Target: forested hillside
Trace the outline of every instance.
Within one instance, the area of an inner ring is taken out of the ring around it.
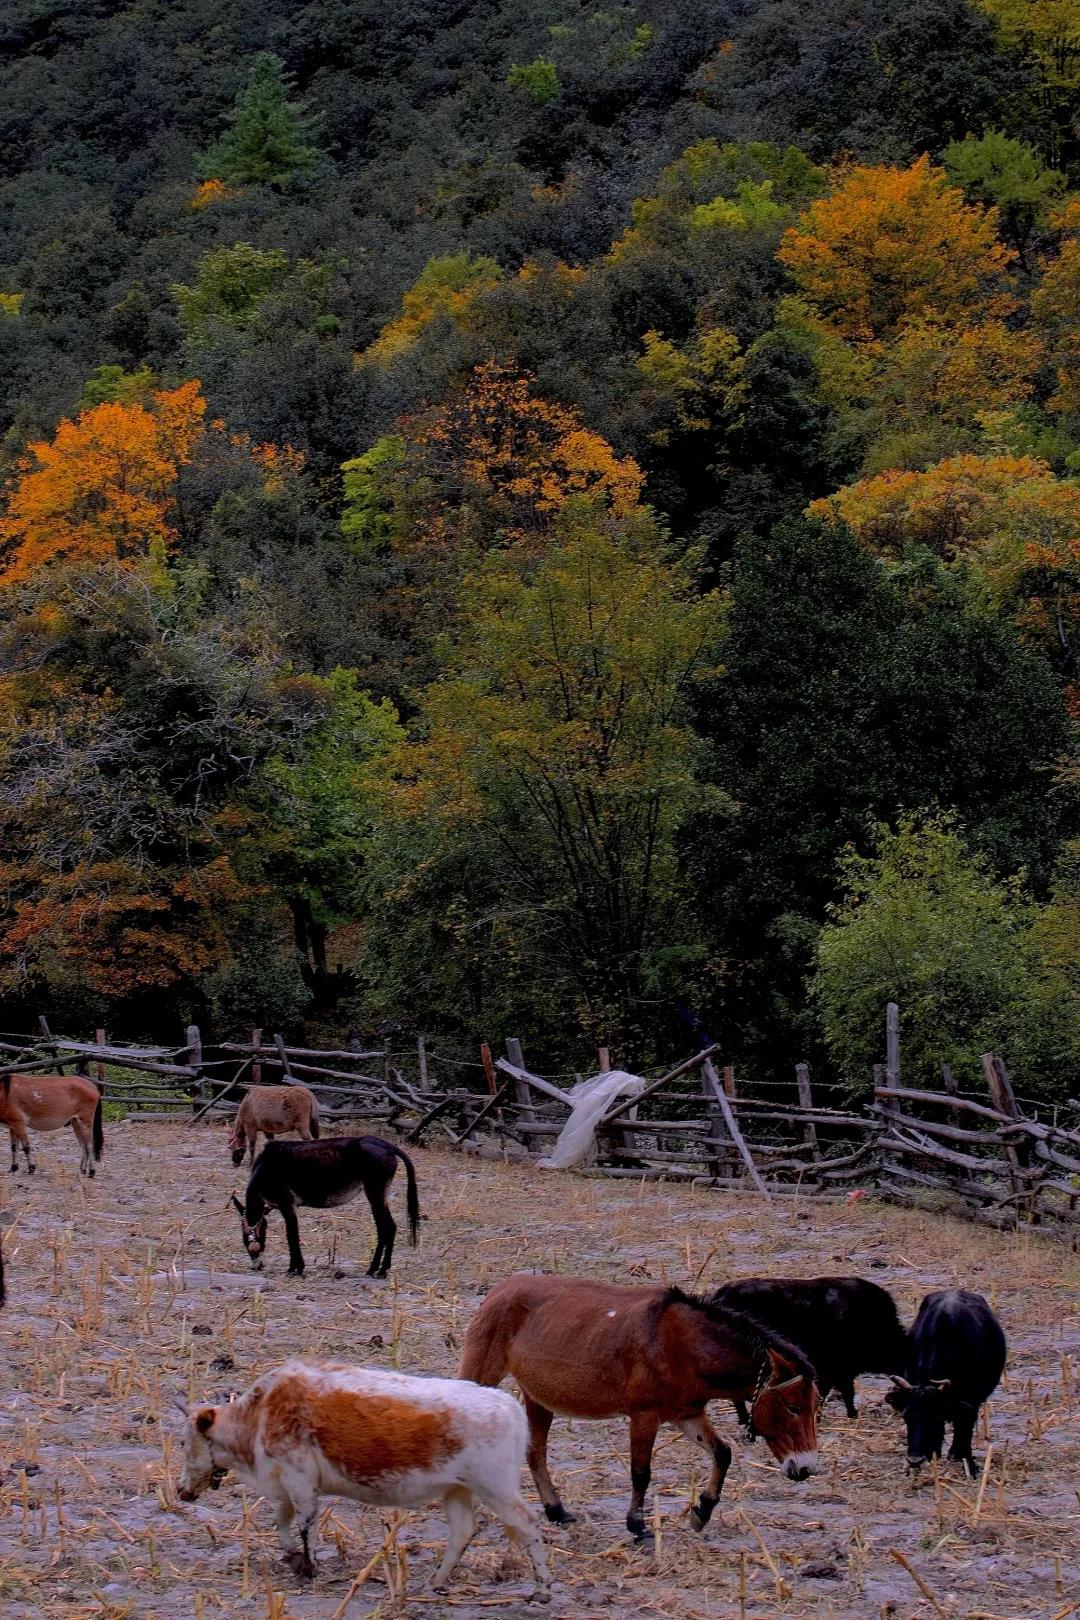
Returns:
[[[548,1062],[601,1040],[639,1064],[709,1033],[750,1073],[808,1058],[842,1083],[865,1085],[887,997],[900,999],[914,1072],[1002,1050],[1022,1092],[1074,1097],[1080,1074],[1080,691],[1080,20],[1073,0],[659,0],[596,9],[580,0],[309,0],[8,0],[0,17],[0,778],[0,982],[13,1022],[47,1008],[62,1022],[159,1032],[189,1014],[214,1027],[399,1023],[463,1043],[515,1032]]]

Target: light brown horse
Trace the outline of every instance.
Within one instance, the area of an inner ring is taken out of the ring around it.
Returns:
[[[91,1177],[95,1175],[94,1162],[101,1160],[103,1148],[102,1113],[102,1088],[88,1078],[77,1076],[2,1073],[0,1077],[0,1125],[6,1125],[10,1131],[13,1173],[17,1168],[17,1146],[22,1145],[28,1173],[34,1173],[28,1130],[48,1132],[70,1125],[82,1148],[80,1172]]]
[[[243,1099],[234,1122],[228,1143],[234,1166],[242,1163],[246,1146],[249,1153],[249,1165],[254,1163],[258,1133],[263,1132],[268,1140],[294,1130],[306,1141],[320,1138],[319,1108],[315,1096],[307,1087],[300,1085],[258,1085],[252,1086]]]
[[[695,1530],[703,1530],[716,1506],[732,1454],[705,1416],[709,1400],[743,1398],[749,1403],[756,1431],[764,1437],[789,1478],[800,1479],[817,1470],[817,1396],[813,1368],[800,1350],[752,1319],[672,1288],[616,1286],[589,1279],[516,1273],[492,1290],[472,1319],[465,1340],[458,1376],[496,1386],[509,1371],[523,1390],[530,1434],[528,1461],[549,1521],[570,1520],[547,1467],[547,1440],[554,1413],[589,1419],[629,1415],[632,1491],[626,1524],[636,1538],[645,1534],[644,1499],[651,1476],[651,1455],[660,1423],[672,1422],[711,1457],[711,1477],[689,1519]]]

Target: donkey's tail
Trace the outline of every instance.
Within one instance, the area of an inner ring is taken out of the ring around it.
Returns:
[[[409,1225],[409,1234],[411,1246],[418,1246],[420,1213],[416,1177],[413,1163],[408,1154],[394,1144],[390,1144],[396,1156],[405,1164],[407,1180],[407,1210]]]
[[[103,1115],[103,1086],[100,1082],[96,1082],[98,1089],[98,1098],[93,1120],[93,1149],[95,1161],[101,1161],[104,1143],[102,1119]]]

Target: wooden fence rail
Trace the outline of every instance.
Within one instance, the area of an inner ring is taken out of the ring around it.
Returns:
[[[746,1191],[767,1200],[788,1195],[834,1197],[861,1186],[897,1202],[928,1204],[1000,1226],[1035,1225],[1080,1247],[1080,1130],[1022,1113],[1000,1057],[984,1054],[985,1100],[960,1094],[949,1071],[942,1091],[905,1086],[901,1082],[898,1008],[890,1004],[886,1024],[886,1064],[876,1066],[873,1099],[866,1107],[815,1104],[808,1065],[794,1067],[789,1097],[741,1095],[730,1066],[718,1073],[716,1047],[704,1049],[610,1106],[596,1128],[595,1151],[585,1173],[642,1179],[669,1178]],[[108,1042],[100,1030],[91,1042],[55,1037],[43,1019],[40,1035],[0,1037],[3,1065],[18,1073],[78,1066],[105,1081],[107,1101],[139,1114],[173,1114],[191,1121],[229,1118],[253,1083],[304,1084],[318,1096],[324,1118],[379,1121],[414,1143],[433,1131],[455,1146],[475,1145],[480,1128],[505,1152],[542,1156],[560,1134],[575,1103],[566,1085],[530,1071],[517,1040],[507,1040],[507,1055],[474,1066],[457,1057],[439,1058],[419,1040],[414,1050],[289,1047],[279,1035],[204,1046],[197,1027],[189,1026],[184,1047],[136,1046]],[[611,1066],[606,1049],[601,1049],[594,1073]],[[463,1071],[475,1076],[472,1084],[461,1084]]]

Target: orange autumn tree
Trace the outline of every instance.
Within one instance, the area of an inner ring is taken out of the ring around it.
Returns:
[[[1027,455],[958,455],[920,472],[891,470],[848,486],[808,507],[808,515],[845,522],[866,545],[883,557],[898,560],[920,548],[932,550],[948,568],[965,573],[979,595],[1013,614],[1025,629],[1046,639],[1051,647],[1068,652],[1080,620],[1080,486],[1070,480],[1057,478],[1045,462]]]
[[[1064,415],[1080,417],[1080,199],[1075,199],[1050,221],[1062,238],[1059,255],[1048,264],[1032,300],[1032,316],[1046,335],[1057,384],[1056,392],[1049,402],[1051,409]]]
[[[782,306],[781,323],[799,333],[815,354],[824,396],[852,421],[854,435],[868,445],[868,471],[888,464],[922,464],[975,442],[978,413],[1017,405],[1028,396],[1040,357],[1038,339],[1010,323],[1019,306],[1009,278],[1016,255],[997,239],[998,210],[973,205],[925,155],[908,168],[852,167],[840,171],[834,191],[814,201],[782,240],[777,257],[791,275],[798,295]]]
[[[961,191],[924,155],[909,168],[855,167],[841,172],[836,190],[812,203],[797,224],[786,232],[777,254],[805,298],[842,338],[858,342],[887,340],[906,322],[918,317],[967,322],[975,300],[980,318],[1003,317],[1016,307],[1004,279],[1016,255],[997,240],[997,210],[968,205]]]
[[[372,612],[385,643],[393,643],[411,678],[429,675],[432,640],[454,617],[461,580],[489,554],[500,553],[525,574],[542,559],[574,512],[600,513],[603,520],[625,526],[651,522],[641,503],[644,476],[633,458],[618,456],[608,441],[587,427],[577,411],[536,397],[527,377],[513,367],[492,362],[477,368],[457,397],[427,414],[400,422],[399,430],[343,466],[345,500],[341,531],[373,568]]]
[[[143,402],[106,401],[60,423],[53,440],[32,442],[20,464],[13,492],[0,522],[0,584],[22,584],[46,565],[62,559],[85,562],[128,562],[146,557],[155,546],[167,550],[175,539],[174,506],[179,470],[192,459],[203,432],[205,405],[198,381],[187,382],[175,389],[152,391]]]

